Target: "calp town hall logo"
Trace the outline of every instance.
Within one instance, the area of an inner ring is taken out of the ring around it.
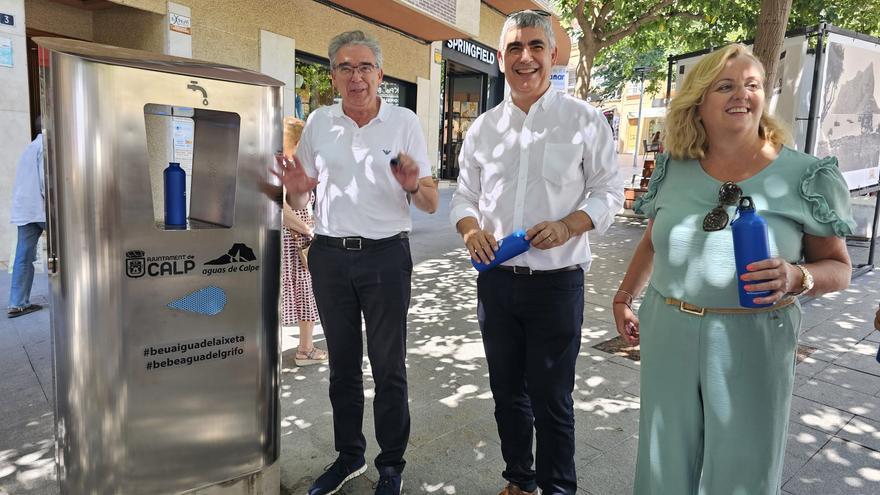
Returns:
[[[195,266],[194,256],[190,254],[180,254],[160,256],[153,256],[146,258],[144,250],[131,250],[126,252],[125,267],[125,273],[130,278],[137,278],[147,275],[151,277],[155,277],[179,275],[187,275]]]
[[[133,278],[137,278],[143,276],[146,272],[146,263],[145,252],[140,250],[134,250],[126,252],[126,276]]]

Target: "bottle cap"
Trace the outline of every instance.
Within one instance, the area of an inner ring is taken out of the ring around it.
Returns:
[[[739,203],[737,207],[737,211],[741,212],[748,211],[755,211],[755,206],[753,201],[751,197],[747,196],[743,196],[739,201]]]

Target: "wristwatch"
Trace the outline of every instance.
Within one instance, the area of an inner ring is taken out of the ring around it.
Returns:
[[[801,271],[803,276],[801,285],[800,290],[791,293],[791,295],[797,296],[809,291],[814,287],[814,279],[811,273],[804,266],[800,264],[793,265]]]

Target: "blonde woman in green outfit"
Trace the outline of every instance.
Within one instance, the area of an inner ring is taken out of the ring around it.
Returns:
[[[783,462],[801,311],[795,296],[804,293],[815,295],[847,288],[852,270],[844,239],[854,229],[847,187],[834,158],[818,159],[789,148],[790,134],[766,112],[763,65],[742,45],[733,44],[705,56],[686,77],[667,114],[664,147],[647,192],[635,207],[651,219],[612,303],[618,332],[631,343],[641,343],[641,404],[638,457],[634,490],[637,495],[743,494],[766,495],[778,493]],[[729,224],[740,196],[750,196],[768,224],[771,258],[751,264],[743,277],[748,291],[771,291],[767,297],[755,297],[755,303],[773,303],[769,308],[751,309],[739,307],[732,235]],[[637,318],[632,309],[632,299],[646,288]]]

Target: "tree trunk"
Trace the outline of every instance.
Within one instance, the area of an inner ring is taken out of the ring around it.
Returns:
[[[590,87],[592,66],[599,50],[596,44],[585,35],[581,37],[578,42],[579,50],[579,59],[576,71],[576,76],[575,97],[586,101],[588,99]]]
[[[764,64],[766,75],[764,86],[766,98],[769,99],[772,95],[779,58],[792,5],[792,0],[762,0],[760,13],[757,26],[757,31],[753,53]]]

